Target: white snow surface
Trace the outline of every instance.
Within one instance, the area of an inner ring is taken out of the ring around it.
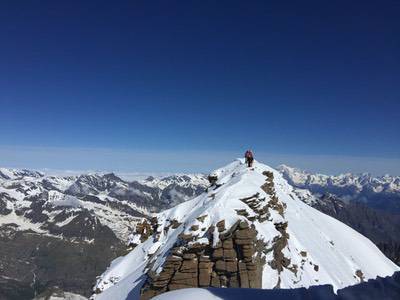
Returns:
[[[279,172],[255,160],[253,169],[247,168],[241,158],[228,165],[213,172],[218,176],[217,184],[222,185],[217,189],[212,189],[191,200],[158,214],[159,231],[160,237],[156,243],[150,238],[138,246],[127,255],[111,265],[99,278],[95,288],[103,292],[92,297],[97,300],[112,299],[136,299],[148,268],[150,261],[154,271],[160,272],[166,256],[181,232],[189,233],[189,228],[193,225],[199,225],[199,230],[190,234],[197,236],[198,242],[204,243],[207,238],[204,230],[224,219],[227,230],[239,220],[246,220],[245,217],[237,215],[236,209],[246,209],[250,215],[254,214],[250,207],[239,199],[249,197],[257,193],[268,202],[271,197],[260,188],[266,181],[265,171],[273,172],[275,191],[280,202],[287,205],[283,217],[272,209],[270,219],[261,223],[257,221],[253,222],[258,234],[257,238],[271,247],[274,238],[281,235],[275,228],[276,223],[288,222],[287,231],[289,235],[288,244],[283,252],[291,261],[290,267],[296,264],[299,268],[296,274],[286,269],[280,273],[270,267],[268,263],[273,259],[271,251],[265,257],[267,262],[264,267],[262,285],[263,289],[273,289],[280,279],[280,288],[295,288],[316,285],[331,284],[335,290],[359,283],[360,279],[355,274],[357,270],[361,270],[365,280],[391,275],[400,268],[386,258],[371,241],[346,225],[320,212],[301,201],[293,189]],[[164,231],[173,219],[183,223],[177,228]],[[206,216],[202,223],[196,219],[201,216]],[[308,256],[302,257],[300,251],[306,251]],[[216,228],[214,238],[218,239],[218,233]],[[318,265],[318,272],[314,269]]]
[[[188,299],[193,300],[222,300],[224,299],[213,294],[209,291],[205,289],[195,288],[189,288],[187,289],[182,289],[168,292],[152,298],[152,300],[184,300]]]

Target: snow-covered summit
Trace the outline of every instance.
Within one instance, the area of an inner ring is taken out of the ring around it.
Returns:
[[[172,184],[179,185],[182,187],[199,186],[203,185],[204,186],[208,184],[205,174],[174,174],[172,175],[159,177],[149,176],[144,180],[140,181],[144,184],[152,187],[156,187],[161,189],[165,189],[167,187]]]
[[[196,198],[156,215],[151,224],[143,224],[137,232],[140,236],[137,247],[127,255],[113,262],[109,269],[98,279],[95,289],[94,299],[126,299],[127,296],[146,299],[165,291],[188,287],[212,286],[217,287],[260,287],[266,289],[308,287],[314,285],[331,284],[335,290],[378,276],[389,276],[400,269],[384,256],[372,242],[346,225],[312,208],[299,199],[292,186],[288,184],[279,172],[259,162],[254,162],[253,168],[247,168],[243,160],[239,159],[212,173],[218,176],[218,181],[205,192]]]
[[[44,174],[40,172],[23,169],[23,170],[14,169],[6,168],[0,168],[0,180],[6,180],[13,179],[11,180],[19,179],[24,177],[39,178],[44,176]]]

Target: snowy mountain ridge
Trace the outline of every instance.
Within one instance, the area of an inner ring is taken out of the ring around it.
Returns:
[[[85,174],[77,176],[47,176],[42,173],[34,171],[0,168],[0,225],[10,218],[9,214],[13,215],[16,223],[25,224],[25,227],[43,233],[47,225],[54,219],[56,212],[66,212],[74,214],[79,211],[88,210],[105,225],[110,227],[119,238],[126,241],[133,227],[135,220],[141,217],[151,215],[152,211],[168,207],[192,198],[205,189],[208,183],[204,175],[176,175],[163,178],[152,178],[137,182],[126,182],[112,173],[106,174]],[[67,216],[54,225],[66,225]]]
[[[347,173],[336,175],[327,175],[315,173],[312,173],[285,165],[279,165],[277,168],[292,185],[305,188],[320,187],[332,187],[348,189],[354,193],[359,193],[365,190],[376,193],[386,192],[387,193],[400,193],[400,176],[393,176],[387,175],[375,177],[368,173],[358,174]]]
[[[100,174],[96,173],[73,176],[50,176],[34,171],[0,168],[0,255],[0,298],[32,299],[35,294],[44,292],[56,286],[67,291],[89,296],[94,281],[97,275],[104,270],[111,260],[126,253],[129,237],[136,226],[143,218],[150,218],[152,214],[193,197],[205,190],[208,184],[207,179],[202,180],[196,176],[196,184],[190,184],[193,175],[188,175],[175,183],[170,177],[164,181],[162,178],[157,179],[159,186],[151,186],[138,181],[125,181],[114,174]]]
[[[247,168],[242,160],[238,160],[214,172],[218,177],[217,183],[198,197],[156,215],[150,224],[142,224],[146,230],[138,231],[141,237],[136,248],[127,255],[114,261],[98,280],[93,298],[97,300],[110,299],[125,299],[128,295],[134,299],[148,299],[169,290],[191,287],[213,286],[218,287],[288,288],[307,287],[315,285],[330,284],[335,290],[362,282],[367,279],[390,275],[399,270],[397,266],[384,256],[372,242],[346,225],[314,209],[300,200],[294,190],[279,172],[257,161],[252,169]]]

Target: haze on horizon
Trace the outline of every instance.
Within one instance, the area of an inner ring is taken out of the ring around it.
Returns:
[[[280,3],[229,1],[158,1],[150,3],[142,1],[95,2],[41,1],[39,6],[36,2],[3,1],[0,5],[0,35],[2,42],[0,53],[0,167],[72,170],[114,170],[124,172],[206,172],[238,157],[250,146],[258,159],[273,166],[283,163],[309,170],[331,174],[346,172],[400,175],[400,9],[400,1],[352,1]]]

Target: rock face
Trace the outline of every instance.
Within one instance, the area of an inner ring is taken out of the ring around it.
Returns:
[[[179,245],[181,241],[175,244],[171,254],[167,257],[160,273],[158,274],[151,274],[142,289],[141,295],[141,299],[149,299],[163,292],[182,288],[199,287],[204,287],[261,288],[262,276],[262,269],[265,262],[259,257],[255,255],[257,246],[257,242],[256,238],[257,234],[256,230],[244,221],[236,224],[228,230],[228,234],[221,235],[220,239],[215,247],[208,244]],[[218,231],[224,231],[223,222],[219,223]]]

